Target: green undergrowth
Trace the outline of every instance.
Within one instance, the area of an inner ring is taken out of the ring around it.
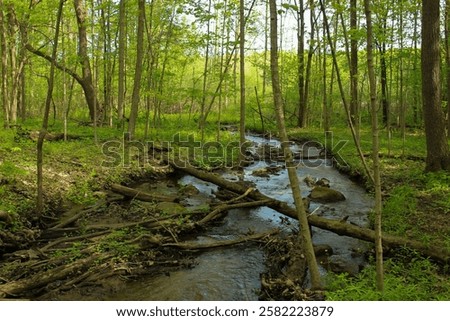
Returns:
[[[95,129],[91,126],[81,125],[79,121],[69,121],[67,128],[68,140],[48,141],[44,142],[44,183],[46,199],[46,212],[58,210],[61,204],[54,200],[63,199],[75,204],[91,204],[97,201],[96,192],[112,183],[126,183],[128,179],[138,178],[147,173],[164,169],[164,164],[152,162],[153,146],[157,151],[162,147],[168,147],[170,158],[182,158],[189,164],[207,169],[222,166],[232,166],[237,158],[239,136],[233,132],[222,130],[216,122],[206,123],[203,136],[193,115],[164,115],[157,126],[151,126],[145,136],[145,121],[141,119],[137,126],[135,137],[131,139],[126,136],[122,128],[104,126]],[[35,206],[36,190],[36,141],[30,138],[30,134],[41,129],[41,120],[31,119],[9,129],[0,128],[0,210],[16,215],[32,212]],[[56,134],[64,132],[62,121],[54,121],[49,125],[48,132]],[[229,122],[225,118],[224,123],[234,123],[230,117]]]
[[[390,138],[385,132],[380,132],[380,154],[383,201],[382,228],[384,233],[407,238],[450,251],[450,197],[450,173],[444,171],[436,173],[425,173],[426,142],[424,133],[416,129],[409,129],[404,141],[399,132],[393,132]],[[328,281],[327,300],[450,300],[449,266],[436,266],[430,260],[410,251],[395,250],[386,254],[385,267],[385,292],[379,293],[375,288],[375,266],[372,262],[355,277],[351,277],[345,274],[330,276]],[[334,130],[326,137],[321,129],[291,129],[290,136],[297,139],[315,141],[330,148],[337,147],[334,154],[335,160],[343,171],[364,185],[369,193],[373,193],[373,187],[366,173],[356,149],[349,129],[343,128]],[[361,148],[370,171],[372,167],[371,157],[371,130],[364,127],[361,131]],[[373,214],[369,213],[370,224],[373,228]],[[345,144],[337,144],[340,142],[348,142]]]
[[[424,301],[439,300],[446,301],[450,300],[450,283],[442,271],[435,265],[428,260],[425,260],[414,254],[409,253],[404,261],[399,257],[387,259],[384,263],[384,291],[380,292],[376,290],[375,282],[376,278],[376,272],[375,265],[371,264],[360,272],[356,277],[350,277],[345,274],[339,274],[329,275],[327,280],[328,284],[326,299],[332,301],[377,301],[381,300],[390,301]]]

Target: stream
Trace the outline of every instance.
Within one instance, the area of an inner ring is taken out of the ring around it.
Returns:
[[[107,300],[193,301],[198,300],[223,301],[236,300],[258,300],[258,290],[260,286],[260,276],[265,270],[264,252],[255,244],[248,243],[238,246],[206,250],[196,257],[196,264],[193,268],[180,270],[164,275],[143,278],[129,283],[125,291],[116,294]],[[312,188],[305,182],[304,177],[316,179],[326,178],[332,188],[344,194],[347,200],[326,204],[310,201],[310,212],[316,215],[334,219],[343,219],[346,215],[349,223],[365,226],[368,222],[367,216],[373,205],[373,199],[358,185],[346,176],[339,173],[331,164],[331,160],[319,159],[319,150],[309,149],[294,144],[291,149],[299,155],[307,155],[309,160],[303,159],[297,169],[303,196],[307,197]],[[198,243],[213,240],[233,239],[249,231],[257,233],[267,232],[275,228],[287,230],[299,227],[297,222],[267,207],[251,209],[237,209],[229,211],[220,224],[213,227],[197,238]],[[224,178],[235,181],[243,179],[254,183],[261,193],[294,205],[287,172],[282,162],[259,160],[244,169],[244,173],[239,173],[229,170],[222,174]],[[313,244],[331,246],[333,253],[321,267],[321,272],[324,276],[328,269],[356,274],[366,264],[364,254],[367,244],[361,241],[348,237],[340,236],[328,231],[312,228]],[[203,204],[212,197],[217,188],[214,184],[202,181],[194,177],[186,175],[177,180],[179,186],[193,185],[201,192],[189,198],[189,205],[194,206]],[[274,139],[267,139],[252,134],[246,137],[255,145],[251,148],[255,153],[263,145],[278,148],[281,143]],[[270,175],[254,175],[257,171],[276,168]]]

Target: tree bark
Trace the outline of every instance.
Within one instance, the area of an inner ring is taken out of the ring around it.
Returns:
[[[422,71],[422,85],[423,107],[427,150],[426,171],[450,170],[450,153],[447,138],[445,132],[445,119],[443,110],[441,106],[440,64],[440,5],[439,1],[431,0],[423,0],[422,5],[422,55],[421,59]]]
[[[137,43],[136,62],[134,74],[134,81],[132,97],[131,110],[129,120],[128,132],[130,133],[130,138],[133,138],[135,134],[136,124],[138,116],[138,112],[140,99],[140,90],[142,74],[142,66],[144,50],[144,43],[145,13],[145,0],[138,0],[138,16],[137,39]]]
[[[43,198],[43,146],[45,137],[47,133],[48,126],[48,122],[50,107],[52,99],[53,91],[54,79],[55,67],[52,63],[50,70],[50,74],[48,82],[48,87],[43,120],[42,127],[39,133],[39,137],[37,143],[37,190],[36,209],[39,216],[43,214],[44,205]],[[65,0],[60,0],[58,11],[54,38],[53,42],[52,59],[54,60],[56,59],[59,35],[60,31],[60,27],[62,16],[63,7]]]
[[[446,55],[446,65],[447,79],[446,88],[447,94],[446,92],[447,104],[447,136],[450,140],[450,0],[446,0],[445,13],[445,33]]]
[[[357,0],[350,0],[350,28],[352,32],[351,36],[350,45],[351,49],[350,58],[350,85],[351,89],[350,110],[351,120],[355,128],[357,139],[359,142],[359,113],[358,90],[358,42],[356,34],[357,28]]]
[[[326,10],[324,5],[323,0],[320,0],[320,5],[323,16],[324,22],[326,29],[327,38],[330,48],[334,68],[339,89],[341,96],[342,102],[347,118],[348,124],[350,128],[353,140],[358,153],[359,157],[364,168],[367,176],[372,183],[374,181],[373,177],[369,169],[362,152],[355,128],[351,119],[349,107],[347,101],[346,96],[343,85],[339,65],[337,59],[336,53],[336,49],[333,43],[330,31]]]
[[[4,12],[3,14],[4,5],[3,0],[0,0],[0,38],[1,60],[1,89],[2,101],[4,116],[4,128],[8,128],[10,124],[9,110],[10,112],[8,89],[8,79],[7,75],[8,65],[7,48],[6,33],[4,23]]]
[[[82,70],[82,76],[79,82],[83,89],[88,106],[91,120],[95,122],[96,121],[95,117],[101,119],[103,117],[96,93],[92,75],[88,50],[88,44],[86,22],[86,18],[87,14],[84,2],[84,0],[74,0],[74,6],[77,20],[78,32],[78,54]],[[55,62],[55,59],[51,60]]]
[[[120,0],[119,7],[119,18],[118,51],[118,69],[118,106],[117,115],[119,123],[119,126],[122,130],[124,126],[124,113],[125,91],[125,85],[126,75],[125,68],[126,58],[125,60],[126,33],[125,2],[127,0]]]
[[[371,0],[364,0],[367,29],[367,60],[369,79],[372,128],[372,149],[373,171],[375,194],[375,241],[376,263],[376,283],[378,291],[382,292],[384,288],[383,256],[382,237],[382,232],[381,228],[382,224],[382,205],[381,184],[380,171],[379,148],[379,140],[377,95],[376,80],[373,53],[373,28],[372,23]]]
[[[305,34],[304,11],[304,5],[302,0],[299,3],[297,15],[297,48],[298,70],[298,87],[299,99],[298,122],[298,127],[302,128],[306,127],[306,102],[304,98],[305,96],[305,56],[304,58],[305,50]]]
[[[240,149],[239,158],[240,164],[243,164],[245,157],[245,152],[246,148],[245,143],[246,140],[245,135],[245,130],[246,104],[245,93],[246,95],[245,86],[245,15],[244,0],[240,0],[239,11],[240,35],[240,53],[239,51],[240,59],[240,121],[240,125],[239,129],[240,137]]]
[[[312,243],[306,210],[302,199],[300,187],[295,164],[294,165],[292,152],[289,145],[289,141],[286,130],[283,104],[279,79],[278,58],[278,42],[277,9],[275,0],[270,0],[269,4],[270,8],[270,35],[271,49],[270,53],[273,95],[274,103],[281,142],[286,162],[286,166],[293,195],[300,229],[299,235],[301,240],[300,246],[304,249],[307,262],[311,278],[311,283],[312,289],[319,289],[322,287],[320,275]]]

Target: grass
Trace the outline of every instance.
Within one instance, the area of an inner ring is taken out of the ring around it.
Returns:
[[[384,281],[385,289],[382,293],[375,289],[375,279],[376,273],[374,264],[370,265],[354,278],[344,274],[329,276],[328,281],[327,300],[336,301],[377,301],[381,300],[392,301],[424,301],[439,300],[446,301],[450,300],[450,284],[446,278],[440,274],[438,268],[429,261],[419,257],[414,254],[408,253],[408,261],[401,260],[403,258],[387,259],[384,263],[385,273],[385,277]]]

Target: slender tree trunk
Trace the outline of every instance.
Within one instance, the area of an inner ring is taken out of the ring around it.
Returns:
[[[109,126],[112,127],[113,110],[112,105],[112,85],[114,65],[115,61],[115,57],[112,53],[112,40],[111,19],[110,21],[111,13],[111,2],[103,3],[103,0],[101,2],[102,7],[100,8],[103,30],[102,34],[103,36],[103,93],[104,109],[105,113],[108,112],[109,122]]]
[[[358,41],[356,33],[357,29],[357,0],[350,0],[350,28],[352,32],[351,35],[350,45],[351,49],[350,58],[350,92],[351,90],[350,109],[351,120],[355,128],[357,139],[359,142],[359,113],[358,90]]]
[[[344,107],[347,118],[348,124],[350,128],[353,140],[358,153],[359,157],[364,168],[368,178],[373,182],[374,180],[373,176],[370,171],[364,156],[361,149],[359,141],[357,139],[356,131],[350,119],[350,113],[342,81],[339,67],[336,55],[335,45],[334,47],[329,27],[329,25],[323,0],[320,0],[320,4],[327,33],[327,37],[330,48],[337,81],[339,89],[341,95],[342,103]]]
[[[382,220],[381,216],[382,212],[381,184],[380,173],[379,146],[378,114],[376,81],[373,54],[373,34],[371,6],[371,0],[364,0],[367,29],[367,59],[369,79],[371,108],[372,130],[372,149],[373,171],[375,194],[375,238],[376,260],[376,285],[378,291],[383,292],[384,286],[383,259],[382,236],[381,224]]]
[[[267,60],[268,52],[269,32],[269,5],[268,1],[265,1],[265,19],[264,36],[265,34],[264,43],[264,55],[263,60],[264,58],[263,69],[263,81],[262,96],[265,97],[266,91],[267,81],[267,77],[268,63],[267,65],[268,58]]]
[[[118,102],[118,106],[117,115],[119,123],[120,128],[124,129],[124,113],[125,91],[125,82],[126,78],[125,63],[126,31],[126,11],[125,13],[126,5],[125,7],[126,0],[120,0],[119,7],[119,18],[118,25],[119,23],[118,40]]]
[[[304,86],[303,105],[305,109],[304,114],[304,125],[307,126],[308,122],[309,99],[311,83],[312,62],[313,58],[315,49],[315,37],[316,25],[315,8],[315,4],[313,0],[311,0],[309,4],[310,8],[310,36],[311,38],[309,44],[307,59],[306,65]]]
[[[9,81],[8,72],[8,63],[6,33],[5,29],[4,16],[3,9],[4,11],[4,5],[3,0],[0,0],[0,44],[2,65],[1,68],[1,73],[2,77],[1,82],[1,91],[3,108],[4,116],[4,126],[5,128],[9,127],[10,123],[10,111],[8,89],[8,79]]]
[[[294,201],[298,216],[300,228],[301,245],[304,250],[310,272],[312,288],[317,289],[322,288],[317,262],[315,256],[308,223],[307,214],[302,200],[300,187],[295,165],[294,165],[292,153],[290,149],[289,142],[286,131],[279,79],[278,60],[278,38],[277,13],[276,0],[270,0],[270,20],[271,60],[272,83],[274,103],[276,111],[278,127],[286,161],[286,165],[293,195]]]
[[[206,109],[206,98],[208,75],[209,58],[210,44],[210,19],[208,19],[207,26],[207,35],[205,53],[205,57],[203,75],[203,80],[202,91],[201,112],[199,123],[199,127],[201,131],[201,140],[203,143],[204,137],[204,131],[206,124],[206,119],[208,113]],[[208,5],[208,14],[210,14],[212,6],[212,2],[213,1],[209,0]]]
[[[386,44],[386,39],[383,39],[382,40],[378,47],[380,54],[380,78],[381,92],[382,116],[383,122],[386,126],[388,133],[390,130],[390,110],[388,92],[388,79],[387,72],[386,51],[387,53]],[[387,18],[383,16],[382,21],[382,29],[385,34],[386,33],[387,27]],[[388,35],[384,34],[384,38]]]
[[[239,156],[240,166],[245,159],[245,148],[246,150],[245,141],[246,141],[245,134],[245,119],[246,115],[245,84],[245,15],[244,0],[240,0],[239,13],[240,35],[240,91],[240,125],[239,129],[240,135],[240,152]]]
[[[446,63],[447,81],[446,87],[447,94],[446,92],[447,102],[447,137],[450,138],[450,0],[446,0],[445,21],[445,33],[446,55]]]
[[[88,50],[88,40],[87,35],[86,20],[87,12],[85,6],[84,0],[74,0],[74,6],[77,20],[78,32],[78,54],[82,70],[82,78],[80,83],[83,89],[87,103],[89,108],[90,116],[91,120],[94,121],[96,113],[99,118],[102,116],[101,113],[97,113],[96,109],[100,109],[100,105],[99,105],[95,91],[90,63],[90,60]]]
[[[323,91],[322,95],[323,95],[322,99],[323,117],[323,124],[324,132],[326,133],[330,131],[330,117],[328,105],[328,97],[327,93],[328,89],[327,70],[327,61],[326,42],[324,42],[323,45],[323,59],[322,72],[323,74],[322,79]],[[322,29],[323,35],[323,39],[326,39],[326,30],[325,21],[323,18],[323,31]]]
[[[140,100],[140,92],[142,73],[142,66],[144,50],[144,39],[145,17],[145,0],[138,0],[138,15],[137,38],[137,45],[136,60],[134,76],[134,81],[132,97],[131,110],[129,120],[128,130],[131,140],[134,136],[136,127],[139,106]]]
[[[403,16],[403,1],[400,1],[400,19],[399,24],[400,42],[399,53],[400,55],[398,64],[399,70],[399,87],[398,85],[399,91],[399,116],[400,126],[402,141],[402,158],[405,154],[406,132],[406,110],[404,90],[404,81],[403,58],[404,44],[403,25],[404,21]]]
[[[11,79],[10,88],[10,106],[10,112],[9,119],[12,124],[15,124],[17,121],[18,107],[18,89],[20,78],[20,74],[17,59],[17,37],[18,29],[17,25],[18,23],[14,11],[14,7],[10,4],[7,11],[8,27],[8,32],[9,44],[8,48],[9,58],[9,73],[8,77]]]
[[[419,123],[419,119],[420,91],[420,86],[419,82],[420,82],[418,75],[418,56],[419,58],[418,40],[420,37],[418,29],[419,22],[418,24],[419,17],[418,19],[419,14],[417,9],[414,13],[414,18],[413,49],[414,54],[413,63],[413,70],[414,74],[413,79],[413,117],[415,125]]]
[[[421,59],[422,73],[422,92],[427,151],[426,170],[429,171],[450,170],[450,155],[448,143],[445,131],[445,123],[444,114],[441,105],[440,66],[440,50],[439,46],[440,40],[440,5],[439,1],[433,0],[423,0],[422,5],[422,55]]]
[[[298,124],[299,127],[302,128],[306,127],[306,118],[305,93],[305,54],[305,36],[304,7],[303,0],[299,1],[297,16],[297,48],[298,70],[298,91],[299,95]]]
[[[40,131],[38,140],[37,145],[37,198],[36,209],[39,216],[43,214],[44,209],[43,194],[43,150],[44,138],[47,133],[49,114],[52,99],[55,69],[55,65],[51,64],[50,70],[50,74],[48,82],[48,87],[43,120],[42,127]],[[57,16],[54,39],[53,42],[52,59],[56,61],[58,42],[61,22],[63,7],[65,0],[60,0]]]

